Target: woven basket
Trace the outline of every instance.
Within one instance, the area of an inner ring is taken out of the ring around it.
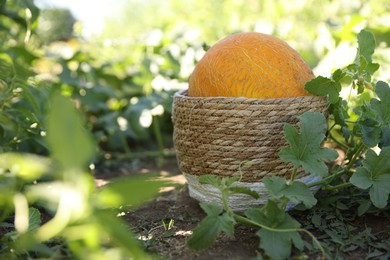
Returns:
[[[172,118],[174,126],[174,144],[176,149],[179,168],[190,181],[195,177],[208,174],[224,177],[241,176],[242,183],[259,183],[264,176],[278,176],[289,178],[292,171],[292,164],[286,164],[277,156],[280,149],[287,145],[283,133],[283,127],[285,123],[298,124],[298,117],[307,111],[314,111],[326,113],[328,106],[327,98],[315,96],[267,99],[214,97],[187,97],[187,91],[182,91],[174,94]],[[189,182],[190,186],[190,195],[196,196],[195,191],[191,191],[197,184]],[[303,172],[298,172],[298,177],[303,177]]]

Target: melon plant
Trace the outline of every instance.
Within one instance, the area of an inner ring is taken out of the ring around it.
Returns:
[[[221,40],[210,48],[196,66],[190,77],[189,82],[188,95],[194,97],[208,97],[212,96],[233,97],[262,98],[282,98],[304,96],[311,95],[304,88],[305,83],[315,77],[313,72],[297,51],[296,51],[285,42],[271,35],[253,32],[247,32],[231,35]]]
[[[358,43],[357,53],[354,61],[344,68],[335,70],[330,77],[319,76],[305,83],[303,88],[313,95],[325,96],[330,100],[328,123],[322,114],[315,112],[307,112],[299,117],[300,121],[299,127],[288,124],[284,125],[284,135],[288,145],[280,150],[279,155],[283,161],[294,165],[293,172],[289,180],[276,176],[263,178],[263,183],[271,197],[264,206],[249,209],[244,212],[234,212],[228,203],[229,197],[236,193],[243,193],[249,196],[258,197],[253,191],[239,185],[239,177],[222,178],[205,174],[199,178],[200,183],[212,185],[220,190],[224,206],[202,202],[201,206],[207,214],[194,230],[187,242],[190,247],[200,249],[209,247],[221,233],[233,236],[235,224],[240,223],[259,229],[256,234],[260,238],[259,251],[271,259],[287,259],[291,257],[293,247],[300,252],[317,250],[322,259],[332,259],[336,256],[330,255],[313,234],[307,230],[294,218],[290,208],[291,203],[308,214],[320,201],[329,201],[327,194],[334,197],[335,193],[347,192],[342,203],[360,217],[370,210],[383,211],[389,210],[390,178],[390,88],[387,82],[373,80],[373,74],[379,69],[379,64],[374,63],[372,58],[376,45],[375,36],[370,32],[363,30],[357,35]],[[323,140],[343,151],[344,156],[325,167],[325,162],[336,153],[334,149],[321,147]],[[316,182],[308,184],[299,181],[295,174],[298,168],[303,168],[308,175],[320,178]],[[357,93],[352,103],[350,97],[346,100],[340,94],[343,87],[350,88],[350,93],[354,88]],[[314,242],[312,246],[300,236],[304,233]],[[315,187],[323,191],[323,196],[315,195],[312,190]]]

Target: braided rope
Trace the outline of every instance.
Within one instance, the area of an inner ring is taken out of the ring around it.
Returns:
[[[229,177],[238,175],[242,176],[242,182],[254,183],[259,182],[265,176],[278,176],[289,178],[293,165],[282,162],[278,155],[281,148],[287,145],[283,133],[283,127],[285,123],[297,125],[299,116],[308,111],[316,111],[326,114],[328,106],[326,98],[315,96],[307,96],[292,98],[258,99],[248,98],[206,97],[188,97],[186,91],[175,93],[173,100],[172,118],[174,126],[174,132],[173,136],[179,168],[184,174],[197,176],[208,174],[224,177]],[[303,171],[299,171],[297,177],[303,177]]]

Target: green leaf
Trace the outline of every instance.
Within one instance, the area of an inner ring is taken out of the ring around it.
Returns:
[[[375,50],[376,46],[376,41],[374,35],[370,32],[365,30],[361,30],[357,36],[358,42],[358,56],[362,55],[368,63],[372,61],[372,56]]]
[[[313,194],[310,190],[305,183],[298,181],[294,181],[291,183],[287,183],[286,179],[276,176],[266,177],[262,180],[265,186],[269,192],[271,196],[277,199],[280,199],[284,197],[288,199],[293,203],[297,204],[301,202],[308,208],[313,207],[317,202]]]
[[[386,126],[382,126],[381,130],[382,132],[382,137],[380,143],[380,145],[378,146],[383,147],[390,146],[390,124]]]
[[[52,158],[59,162],[64,169],[84,169],[87,165],[88,161],[92,158],[95,149],[93,140],[90,134],[84,128],[80,115],[73,106],[70,100],[62,96],[57,91],[50,97],[50,105],[47,123],[47,140],[52,153]]]
[[[259,199],[260,197],[258,193],[257,192],[246,187],[238,186],[233,186],[229,188],[231,194],[245,194],[250,196],[254,198],[255,199]]]
[[[9,169],[10,173],[22,179],[30,181],[35,180],[39,178],[50,170],[51,163],[49,159],[41,156],[30,154],[5,153],[4,153],[0,155],[0,169]]]
[[[4,53],[0,53],[0,80],[6,82],[4,83],[10,84],[15,77],[15,70],[12,59],[11,57]]]
[[[378,156],[371,150],[368,151],[366,157],[363,162],[363,166],[357,168],[355,172],[350,179],[350,182],[355,186],[361,189],[369,189],[370,198],[374,205],[379,208],[384,208],[387,204],[388,199],[390,191],[390,147],[384,147],[381,152]]]
[[[209,175],[203,175],[199,177],[199,183],[204,184],[208,184],[218,189],[222,192],[228,189],[231,193],[231,194],[238,193],[243,193],[251,196],[255,198],[258,196],[257,192],[251,190],[244,187],[232,185],[236,182],[239,181],[240,177],[236,176],[232,177],[226,177],[222,178],[217,176]]]
[[[119,246],[124,249],[127,253],[129,255],[134,259],[152,259],[145,254],[141,248],[141,244],[133,238],[136,236],[131,232],[130,228],[122,221],[118,218],[109,213],[102,211],[97,211],[93,214],[95,219],[103,231],[104,230],[109,236],[110,240],[115,244]]]
[[[321,147],[321,144],[325,137],[325,133],[327,128],[326,118],[320,113],[316,112],[305,112],[300,118],[300,124],[301,134],[291,125],[287,123],[284,127],[284,134],[289,146],[281,149],[279,153],[280,158],[285,162],[292,162],[296,168],[297,167],[301,166],[309,173],[319,176],[324,176],[328,173],[328,169],[324,162],[334,161],[338,157],[338,153],[332,149]]]
[[[366,146],[370,147],[374,147],[375,146],[379,143],[381,134],[381,129],[377,127],[365,126],[364,126],[362,130],[363,130],[363,142]]]
[[[341,87],[340,83],[328,78],[320,76],[318,76],[305,84],[305,90],[314,95],[321,96],[328,96],[329,98],[329,102],[332,104],[338,102],[339,98],[339,92],[341,91]]]
[[[389,137],[390,133],[390,88],[388,84],[382,81],[378,81],[375,87],[375,91],[379,99],[373,98],[368,105],[366,102],[360,109],[359,114],[360,114],[359,119],[357,122],[362,129],[363,139],[364,144],[369,147],[373,147],[379,144],[379,147],[384,147],[389,145],[390,143]]]
[[[39,210],[35,208],[31,207],[29,209],[29,225],[28,230],[31,231],[35,230],[40,227],[41,223],[41,214]]]
[[[221,232],[223,232],[230,236],[234,235],[234,228],[235,222],[234,218],[227,213],[222,214],[222,209],[215,205],[211,204],[204,203],[200,203],[201,206],[208,215],[203,219],[193,231],[192,235],[187,241],[188,246],[194,249],[204,249],[212,245],[213,243],[218,237]]]
[[[358,216],[361,216],[365,214],[370,208],[372,204],[370,200],[365,199],[359,202],[359,206],[357,210]]]
[[[147,176],[139,176],[135,177],[120,178],[113,181],[99,189],[96,196],[96,200],[104,207],[109,207],[130,206],[135,207],[139,205],[147,200],[152,198],[158,195],[160,188],[169,184],[167,181],[164,181],[153,179]]]
[[[374,99],[371,100],[371,105],[374,110],[378,113],[378,118],[382,124],[387,125],[390,123],[390,88],[388,84],[382,81],[378,81],[375,87],[375,91],[380,100]]]
[[[199,177],[198,181],[202,184],[208,184],[213,186],[217,188],[219,188],[221,185],[221,180],[223,179],[217,176],[211,175],[203,175]]]
[[[293,244],[296,247],[301,250],[303,249],[303,241],[297,231],[283,231],[286,230],[293,230],[299,228],[300,224],[283,210],[279,208],[271,199],[263,208],[256,208],[248,209],[245,213],[246,216],[253,221],[259,224],[274,229],[272,230],[264,228],[257,232],[257,234],[260,238],[260,246],[271,259],[287,259],[291,254],[291,248]]]

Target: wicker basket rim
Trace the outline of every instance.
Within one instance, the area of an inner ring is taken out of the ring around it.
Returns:
[[[236,97],[225,97],[221,96],[215,97],[192,97],[188,96],[188,89],[184,89],[186,90],[181,90],[175,93],[173,97],[176,98],[180,98],[195,101],[200,101],[204,102],[206,101],[225,102],[223,103],[230,102],[235,102],[239,103],[245,101],[245,103],[262,103],[267,102],[265,103],[281,102],[285,101],[287,103],[293,102],[298,100],[301,101],[317,100],[326,99],[326,97],[320,96],[303,96],[284,98],[258,98]]]

